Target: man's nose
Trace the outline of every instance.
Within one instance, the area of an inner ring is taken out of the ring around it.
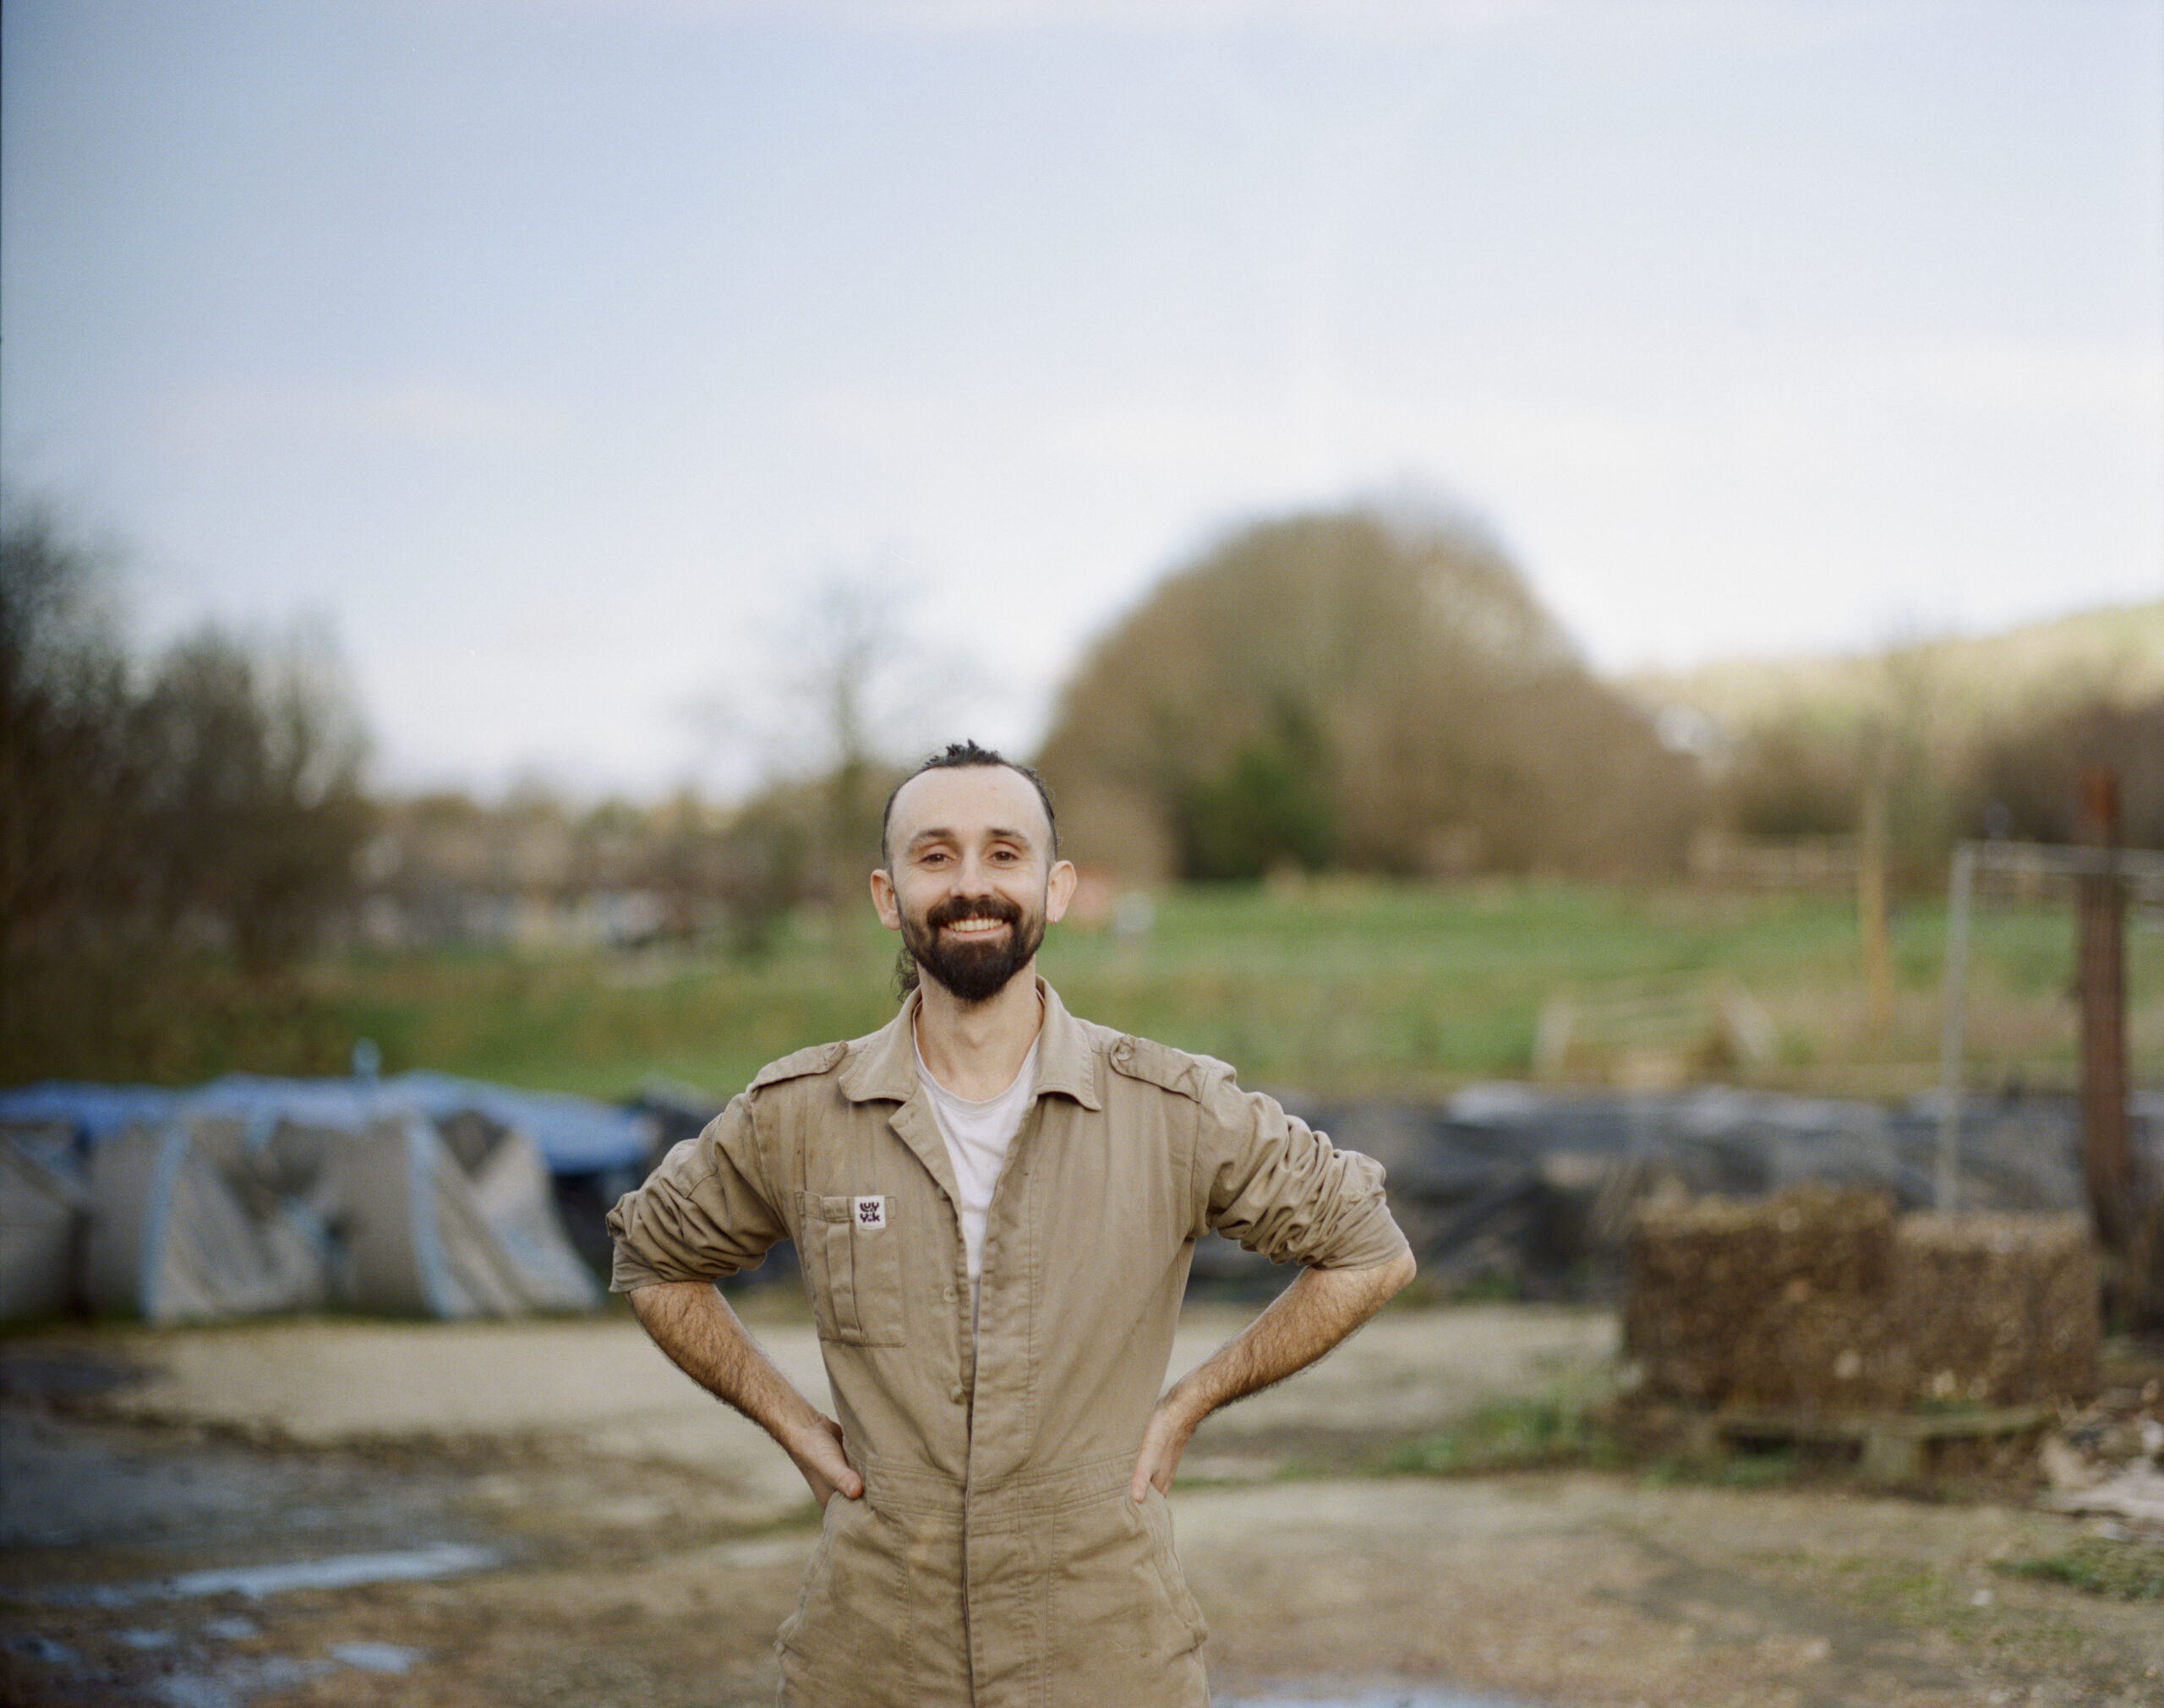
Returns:
[[[974,854],[965,856],[959,863],[956,876],[956,888],[960,893],[969,896],[982,896],[992,892],[991,876],[988,865]]]

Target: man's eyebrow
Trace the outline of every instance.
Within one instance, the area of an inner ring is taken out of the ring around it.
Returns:
[[[910,838],[904,846],[913,849],[927,843],[959,840],[959,833],[951,828],[943,827],[930,827],[919,831]],[[1034,848],[1036,840],[1026,830],[994,827],[985,832],[988,840],[1014,842]]]

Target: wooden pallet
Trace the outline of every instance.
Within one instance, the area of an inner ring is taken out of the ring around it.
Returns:
[[[2041,1404],[1927,1414],[1897,1413],[1819,1414],[1784,1410],[1734,1410],[1704,1415],[1697,1423],[1699,1446],[1707,1450],[1744,1442],[1852,1444],[1860,1448],[1859,1471],[1865,1481],[1887,1487],[1913,1483],[1921,1479],[1932,1449],[1944,1442],[2007,1439],[2043,1429],[2057,1415],[2055,1408]]]
[[[1773,1023],[1755,999],[1731,976],[1691,973],[1615,980],[1553,992],[1544,1003],[1537,1026],[1533,1067],[1536,1079],[1593,1076],[1632,1089],[1668,1089],[1685,1083],[1713,1061],[1759,1064],[1772,1059],[1779,1043]]]

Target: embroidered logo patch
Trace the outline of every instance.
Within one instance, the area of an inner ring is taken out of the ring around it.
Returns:
[[[887,1227],[886,1198],[883,1196],[855,1198],[853,1202],[854,1217],[856,1225],[869,1231]]]

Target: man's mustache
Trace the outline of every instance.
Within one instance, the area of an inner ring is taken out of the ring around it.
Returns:
[[[1019,928],[1022,916],[1020,907],[1006,898],[956,898],[936,905],[926,915],[927,925],[935,929],[975,919],[990,919]]]

